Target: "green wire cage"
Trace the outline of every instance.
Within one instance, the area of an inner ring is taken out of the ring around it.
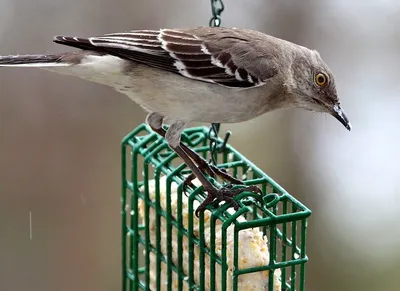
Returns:
[[[223,152],[219,153],[217,157],[218,166],[225,169],[233,176],[244,181],[245,185],[257,185],[262,189],[264,196],[246,192],[234,197],[241,207],[236,211],[226,205],[211,207],[197,218],[194,214],[195,207],[206,197],[201,185],[190,187],[184,193],[183,184],[190,171],[182,161],[168,146],[163,138],[154,133],[147,125],[142,124],[124,138],[122,145],[122,250],[123,291],[152,290],[305,290],[306,237],[307,219],[312,212],[287,192],[253,164],[228,144]],[[182,141],[206,159],[210,159],[209,134],[209,127],[197,127],[184,130]],[[209,177],[216,186],[221,187],[223,182]]]

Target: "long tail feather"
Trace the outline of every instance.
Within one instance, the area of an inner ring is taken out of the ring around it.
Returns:
[[[99,52],[86,50],[76,52],[70,52],[58,54],[50,54],[20,55],[0,56],[0,67],[35,67],[62,74],[71,75],[94,81],[102,84],[109,83],[107,79],[107,73],[111,79],[125,70],[126,66],[126,61],[118,57]]]
[[[65,54],[55,54],[51,55],[38,54],[34,55],[20,55],[0,56],[0,67],[44,67],[65,66],[69,66],[72,64],[65,61]]]

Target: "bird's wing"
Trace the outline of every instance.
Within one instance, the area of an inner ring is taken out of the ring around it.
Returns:
[[[189,78],[222,85],[229,87],[245,88],[258,86],[264,84],[266,80],[278,74],[277,67],[271,59],[264,53],[260,43],[262,41],[250,33],[239,32],[234,29],[199,28],[190,30],[169,29],[153,30],[137,30],[128,32],[107,34],[99,37],[82,38],[61,36],[55,36],[54,42],[86,50],[92,50],[113,55],[184,76]]]

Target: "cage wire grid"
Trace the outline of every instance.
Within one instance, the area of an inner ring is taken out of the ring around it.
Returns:
[[[188,228],[183,227],[182,200],[185,194],[182,190],[184,179],[190,172],[184,163],[169,147],[163,138],[153,132],[146,124],[142,124],[124,138],[122,145],[122,259],[123,291],[150,290],[150,272],[156,272],[155,290],[227,290],[227,280],[232,280],[232,287],[234,291],[238,290],[238,279],[241,275],[256,272],[269,271],[269,282],[266,290],[273,290],[274,278],[274,270],[281,269],[281,290],[305,291],[305,264],[308,260],[306,253],[306,240],[307,218],[311,215],[311,211],[227,143],[224,151],[217,156],[218,166],[225,169],[235,177],[242,180],[247,185],[258,185],[264,193],[263,198],[258,194],[245,192],[234,198],[241,205],[238,211],[228,212],[226,204],[214,209],[208,207],[211,212],[209,246],[205,245],[204,223],[204,213],[199,216],[199,232],[194,231],[195,210],[194,201],[203,201],[206,196],[202,186],[188,188]],[[239,231],[258,227],[268,239],[269,257],[269,265],[243,269],[239,269],[238,260]],[[184,130],[182,141],[206,159],[210,157],[210,148],[208,144],[209,127],[196,127]],[[228,270],[226,248],[222,247],[220,255],[215,252],[215,230],[218,220],[222,223],[222,246],[226,246],[227,228],[233,224],[234,234],[233,268]],[[171,207],[171,187],[172,183],[177,183],[177,213],[174,218]],[[150,241],[150,211],[156,211],[156,232],[155,243]],[[160,180],[162,176],[166,177],[166,207],[162,208],[160,201]],[[155,198],[150,200],[149,183],[153,178],[155,183]],[[162,231],[166,231],[167,246],[163,252],[161,246]],[[161,268],[166,266],[167,278],[165,282],[161,280]],[[144,205],[144,220],[139,217],[139,203]],[[216,268],[220,268],[222,280],[216,281]],[[178,279],[178,285],[173,287],[172,280],[173,273]],[[194,247],[200,248],[199,257],[194,256]],[[207,255],[210,262],[208,271],[204,262]],[[209,177],[218,187],[223,182]],[[206,276],[210,276],[210,286],[205,286]],[[184,250],[188,251],[188,261],[184,262]],[[173,249],[172,240],[177,239],[177,249]],[[173,260],[173,251],[177,251],[177,260]],[[247,221],[237,221],[241,215]],[[155,256],[155,264],[150,259],[150,255]],[[184,264],[188,264],[187,273],[183,269]],[[194,269],[197,262],[200,269]],[[188,244],[184,244],[184,237]]]

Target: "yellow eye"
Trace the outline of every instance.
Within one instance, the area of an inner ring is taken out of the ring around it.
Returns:
[[[315,82],[318,86],[322,87],[326,85],[328,80],[327,76],[326,75],[322,73],[319,73],[315,75]]]

